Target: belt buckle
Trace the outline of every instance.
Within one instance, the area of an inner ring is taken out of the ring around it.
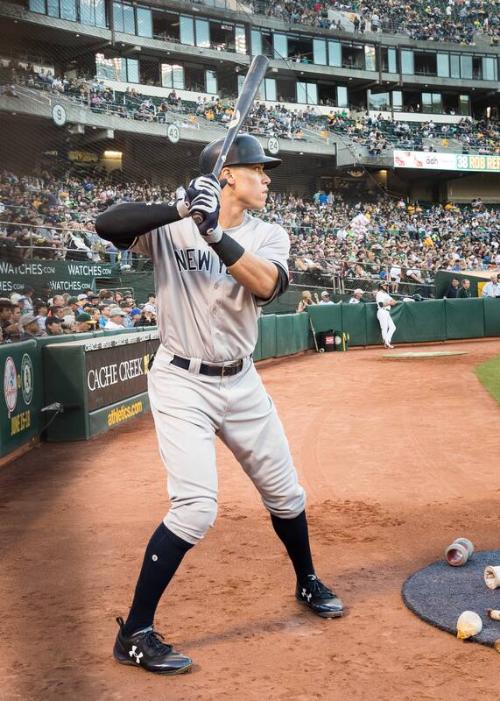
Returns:
[[[239,361],[229,365],[225,365],[221,366],[221,377],[227,376],[231,376],[236,373],[234,372],[234,368],[235,368],[239,365]]]

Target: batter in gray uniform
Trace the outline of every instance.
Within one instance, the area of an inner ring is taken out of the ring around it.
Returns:
[[[199,541],[216,521],[218,487],[215,454],[216,435],[228,446],[261,495],[275,531],[286,548],[296,574],[296,598],[321,617],[337,617],[343,615],[342,601],[316,577],[309,544],[304,491],[299,483],[283,427],[250,358],[257,340],[257,320],[262,306],[284,291],[288,284],[289,238],[282,226],[263,222],[247,212],[264,208],[270,181],[267,170],[279,165],[281,160],[267,157],[256,138],[240,134],[232,147],[221,174],[224,189],[212,174],[192,180],[187,191],[178,189],[176,205],[123,204],[114,206],[98,217],[95,228],[104,238],[149,256],[154,261],[161,343],[148,378],[148,388],[161,456],[167,471],[171,508],[149,541],[127,621],[118,617],[119,630],[113,651],[117,661],[167,675],[189,671],[193,661],[163,642],[152,623],[160,599],[187,551]],[[223,140],[208,145],[201,154],[201,173],[211,173]],[[205,218],[197,227],[191,215],[196,212]]]

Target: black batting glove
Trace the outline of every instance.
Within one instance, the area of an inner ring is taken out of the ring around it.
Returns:
[[[186,194],[186,198],[189,203],[189,212],[197,225],[199,231],[208,244],[213,244],[219,242],[222,237],[223,232],[218,223],[220,208],[220,198],[221,186],[218,180],[214,175],[210,174],[211,175],[201,176],[191,181]]]

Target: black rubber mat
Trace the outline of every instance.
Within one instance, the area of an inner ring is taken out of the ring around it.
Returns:
[[[468,639],[486,645],[493,645],[500,637],[500,621],[493,621],[487,616],[486,609],[500,609],[500,588],[491,591],[484,582],[484,568],[489,565],[500,565],[500,549],[490,551],[474,552],[471,558],[463,567],[452,567],[443,560],[434,563],[410,576],[405,582],[402,589],[402,597],[408,608],[425,621],[456,636],[456,623],[459,616],[464,610],[472,610],[479,614],[483,623],[483,628],[480,634]]]

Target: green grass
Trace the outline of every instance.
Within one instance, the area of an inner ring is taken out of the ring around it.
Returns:
[[[500,355],[476,367],[475,371],[480,381],[487,390],[496,400],[500,405]]]

